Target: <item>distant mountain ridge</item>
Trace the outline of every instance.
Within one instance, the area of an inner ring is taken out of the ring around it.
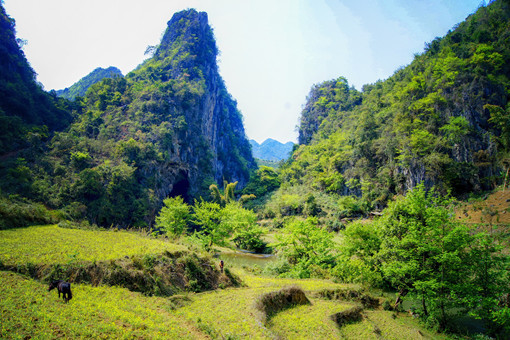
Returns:
[[[95,69],[90,73],[71,86],[67,88],[61,90],[57,90],[56,93],[58,96],[63,97],[70,100],[74,100],[78,96],[83,97],[88,89],[93,85],[97,83],[106,78],[124,77],[123,76],[122,72],[116,67],[111,66],[105,69],[100,67]]]
[[[260,144],[254,140],[249,140],[252,147],[252,152],[254,157],[262,160],[277,161],[283,160],[289,157],[293,147],[295,143],[289,142],[284,144],[280,142],[270,138],[269,138]]]

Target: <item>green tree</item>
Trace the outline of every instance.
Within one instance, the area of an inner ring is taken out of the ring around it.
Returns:
[[[342,244],[341,242],[339,261],[334,270],[335,275],[346,282],[359,282],[363,284],[368,284],[372,286],[378,286],[382,285],[382,273],[380,267],[380,260],[379,253],[381,245],[381,240],[380,229],[377,223],[358,222],[354,222],[347,227],[343,233]]]
[[[231,203],[236,202],[235,193],[235,188],[239,182],[228,183],[227,181],[224,181],[224,188],[222,193],[216,184],[210,184],[209,188],[213,201],[217,203],[223,207]],[[243,195],[238,199],[241,204],[250,199],[256,197],[253,195]]]
[[[195,201],[193,212],[192,222],[196,225],[200,227],[200,229],[196,234],[203,241],[205,246],[209,249],[213,244],[220,245],[226,245],[226,242],[229,235],[229,231],[226,227],[227,225],[221,223],[223,214],[221,206],[217,203],[213,202],[208,202],[201,200],[203,201]]]
[[[299,220],[294,220],[288,223],[283,229],[281,234],[276,235],[276,242],[270,245],[276,248],[277,253],[285,257],[292,266],[289,275],[294,277],[307,278],[311,276],[314,270],[328,270],[333,266],[335,261],[333,235],[326,230],[319,227],[317,218],[309,217],[305,221]]]
[[[493,123],[500,133],[495,132],[493,136],[497,143],[498,149],[498,158],[500,163],[504,166],[505,170],[505,175],[503,188],[506,188],[508,177],[510,170],[510,105],[508,106],[506,111],[502,108],[495,105],[490,105],[488,104],[483,107],[490,111],[490,116],[489,122]]]
[[[249,182],[243,191],[244,193],[249,194],[253,194],[258,197],[261,197],[277,189],[280,185],[280,181],[278,176],[278,172],[273,168],[266,166],[260,166],[252,175]]]
[[[447,197],[443,197],[433,190],[427,192],[421,183],[407,194],[405,198],[401,198],[390,204],[382,219],[382,241],[380,254],[382,261],[382,268],[385,278],[398,290],[401,298],[408,293],[421,299],[421,309],[424,317],[433,323],[437,322],[441,329],[445,328],[453,307],[460,307],[461,301],[458,297],[466,293],[465,288],[471,269],[469,263],[469,246],[472,239],[467,228],[454,220],[451,205],[452,201]]]
[[[508,288],[510,265],[508,256],[505,256],[503,252],[503,246],[499,244],[493,234],[482,232],[475,235],[471,248],[472,278],[467,287],[468,294],[465,297],[471,315],[484,320],[491,336],[497,336],[505,331],[510,332],[510,305],[500,302],[500,298],[508,294]]]
[[[164,205],[156,218],[156,227],[161,228],[165,233],[178,236],[183,234],[187,230],[188,224],[191,218],[191,207],[187,203],[186,204],[181,196],[171,198],[167,198],[163,201]]]
[[[262,251],[265,247],[265,242],[261,239],[264,233],[263,229],[256,224],[257,218],[256,214],[251,210],[243,208],[240,203],[235,202],[226,205],[222,210],[222,216],[221,223],[224,229],[229,230],[232,236],[232,239],[235,245],[240,248],[252,251]]]

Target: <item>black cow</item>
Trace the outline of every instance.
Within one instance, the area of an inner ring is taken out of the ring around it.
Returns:
[[[64,301],[67,303],[71,298],[72,300],[71,284],[67,282],[60,280],[54,280],[50,283],[48,291],[50,291],[55,288],[59,289],[58,290],[59,297],[60,299],[60,294],[62,293]]]

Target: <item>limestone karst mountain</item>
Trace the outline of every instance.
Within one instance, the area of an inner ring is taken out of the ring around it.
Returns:
[[[299,135],[300,148],[294,154],[294,160],[285,171],[287,180],[297,184],[303,183],[332,194],[354,195],[362,200],[368,209],[382,205],[395,194],[403,194],[420,182],[460,195],[493,188],[504,176],[508,167],[508,138],[506,134],[510,83],[510,51],[507,37],[510,31],[510,7],[507,1],[495,1],[487,6],[483,6],[443,37],[426,44],[425,52],[416,55],[411,64],[396,71],[390,78],[366,85],[359,91],[350,86],[344,77],[314,85],[300,118]]]
[[[219,72],[216,60],[218,50],[206,13],[191,9],[174,14],[154,55],[124,77],[107,78],[90,86],[84,97],[75,102],[65,102],[75,119],[67,130],[56,134],[37,153],[30,149],[23,156],[23,169],[13,158],[11,170],[4,169],[6,175],[2,185],[3,192],[18,192],[33,200],[45,202],[49,208],[64,208],[77,218],[86,217],[92,222],[102,225],[144,225],[151,223],[164,198],[181,194],[186,200],[209,196],[208,188],[211,183],[224,181],[238,182],[238,188],[243,188],[249,179],[249,173],[256,165],[245,133],[241,115],[235,101],[227,91]],[[27,180],[21,187],[19,180],[20,175]],[[27,108],[28,115],[34,113]]]

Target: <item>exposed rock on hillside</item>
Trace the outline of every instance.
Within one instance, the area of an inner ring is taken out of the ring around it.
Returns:
[[[161,198],[173,193],[182,195],[186,186],[190,186],[187,194],[195,196],[212,181],[220,183],[225,179],[232,182],[237,181],[240,188],[245,186],[249,178],[249,169],[256,167],[245,133],[241,115],[234,100],[227,91],[216,64],[217,47],[205,12],[190,10],[176,13],[169,22],[166,32],[152,59],[128,75],[127,79],[146,86],[150,84],[156,85],[156,91],[147,90],[129,106],[138,109],[140,101],[152,106],[145,106],[149,112],[164,115],[174,121],[173,126],[177,133],[172,136],[172,147],[168,150],[171,161],[154,169],[159,179],[169,182],[157,189]]]

